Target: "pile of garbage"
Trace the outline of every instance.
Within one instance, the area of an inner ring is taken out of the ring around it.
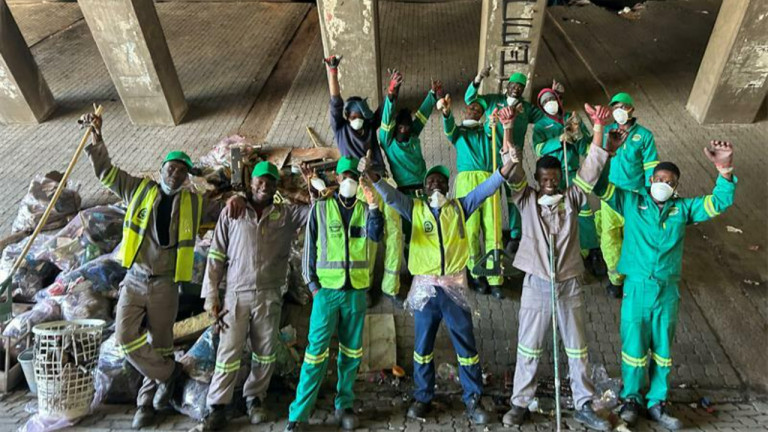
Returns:
[[[96,390],[95,403],[134,403],[143,378],[124,357],[111,334],[114,330],[115,308],[126,270],[116,258],[122,238],[125,204],[105,205],[82,209],[77,185],[69,184],[59,199],[44,230],[33,243],[21,267],[13,276],[11,292],[15,303],[28,309],[1,326],[3,335],[13,338],[14,353],[26,348],[20,341],[28,336],[35,325],[58,320],[99,319],[107,322],[94,379]],[[190,298],[191,305],[180,305],[180,315],[175,330],[176,356],[185,366],[186,378],[173,404],[178,411],[200,420],[206,413],[205,397],[213,373],[218,339],[201,307],[200,292],[204,277],[213,226],[196,240],[193,279],[182,286],[181,303]],[[288,165],[293,149],[261,149],[238,135],[222,139],[196,164],[185,187],[223,203],[238,190],[248,190],[251,170],[260,160],[270,160],[283,171],[277,193],[283,203],[310,203],[307,186],[297,169]],[[29,233],[36,227],[61,178],[57,172],[35,177],[21,203],[13,228],[14,232]],[[304,241],[298,238],[293,245],[288,272],[282,293],[294,303],[306,304],[311,296],[301,277],[301,249]],[[277,355],[277,375],[297,376],[299,356],[295,349],[296,333],[290,326],[282,330]],[[27,242],[26,238],[0,248],[0,280],[5,280]],[[334,154],[327,149],[315,154],[309,149],[295,149],[300,152],[292,164],[305,161],[332,166]],[[244,165],[242,179],[233,179],[230,155],[235,147]],[[249,371],[251,354],[245,353],[238,381],[241,387]],[[159,180],[159,173],[155,172],[147,175]],[[0,245],[9,243],[0,239]]]

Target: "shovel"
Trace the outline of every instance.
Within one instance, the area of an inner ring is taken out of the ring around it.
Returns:
[[[486,253],[475,265],[472,271],[476,275],[484,277],[493,276],[512,276],[516,271],[512,265],[513,257],[505,250],[501,247],[501,235],[496,235],[495,240],[494,249]],[[498,219],[500,211],[499,204],[501,197],[501,193],[499,189],[492,197],[493,210],[493,220],[494,230],[500,223]],[[497,148],[496,125],[494,124],[492,128],[492,135],[493,149],[492,156],[493,172],[495,173],[498,168],[497,163]],[[498,199],[495,197],[498,193]]]
[[[75,166],[82,151],[86,144],[91,133],[91,128],[88,127],[68,166],[36,228],[28,239],[21,252],[11,269],[7,277],[0,285],[0,322],[4,322],[12,318],[12,294],[10,291],[13,277],[24,261],[34,241],[42,230],[46,223],[50,214],[66,185],[69,177]],[[94,106],[94,114],[99,117],[103,110],[102,106]],[[4,300],[1,296],[5,296]]]

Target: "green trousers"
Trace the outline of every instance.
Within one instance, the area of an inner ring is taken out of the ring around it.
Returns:
[[[501,227],[502,219],[500,203],[500,194],[496,193],[490,198],[485,200],[481,206],[466,220],[466,228],[469,251],[468,267],[473,277],[477,277],[473,270],[475,266],[486,253],[495,249],[497,244],[502,248],[501,239]],[[483,171],[466,171],[458,173],[455,183],[456,198],[461,198],[466,196],[484,181],[490,177],[491,173]],[[501,286],[503,282],[503,276],[488,276],[488,283],[492,286]],[[493,206],[493,201],[497,201],[497,214],[494,221]],[[484,242],[479,241],[482,232]]]
[[[671,347],[675,334],[678,316],[679,292],[677,284],[646,280],[636,281],[629,277],[625,282],[621,313],[622,367],[623,389],[621,395],[623,399],[633,399],[639,403],[643,403],[643,398],[647,399],[647,407],[666,401],[669,389],[669,377],[672,364]],[[646,369],[650,378],[650,386],[645,398],[641,392],[645,385]]]
[[[608,275],[611,283],[618,286],[624,284],[624,275],[620,274],[617,270],[622,248],[623,240],[624,218],[607,204],[602,201],[596,223],[600,231],[600,246],[608,271]]]
[[[308,421],[317,398],[322,382],[326,375],[328,360],[330,356],[330,343],[334,332],[338,330],[339,349],[338,358],[338,379],[335,406],[338,409],[352,408],[354,398],[353,387],[363,354],[362,347],[364,320],[366,313],[366,290],[338,290],[321,288],[314,297],[308,336],[309,345],[306,349],[296,396],[289,409],[289,422],[304,422]]]

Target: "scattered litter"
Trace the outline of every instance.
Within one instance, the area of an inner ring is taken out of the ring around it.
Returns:
[[[447,381],[451,382],[460,383],[457,368],[453,365],[449,363],[443,363],[439,365],[437,372],[438,377],[443,381]]]
[[[396,377],[400,378],[405,376],[405,370],[401,367],[397,365],[394,365],[392,368],[392,374]]]
[[[749,279],[744,279],[744,281],[742,281],[748,285],[756,286],[760,286],[761,284],[760,282],[751,280]]]
[[[562,19],[563,21],[572,23],[577,24],[585,24],[585,22],[575,19],[566,17],[562,17]]]
[[[752,245],[747,248],[751,251],[758,251],[760,250],[760,246],[758,245]]]
[[[16,218],[13,223],[12,232],[33,231],[36,227],[55,192],[63,175],[58,172],[54,171],[41,176],[36,176],[31,182],[27,193],[22,200]],[[79,185],[69,182],[62,192],[50,214],[43,231],[57,229],[67,224],[72,217],[80,210],[81,198],[78,192]]]
[[[568,5],[569,7],[573,6],[577,6],[581,7],[582,6],[586,6],[592,4],[590,0],[571,0]]]
[[[698,13],[705,14],[705,15],[709,14],[709,11],[704,10],[700,10],[696,12]]]
[[[603,409],[610,410],[619,405],[619,396],[622,385],[621,379],[611,378],[608,374],[604,365],[600,364],[595,364],[592,368],[592,374],[591,379],[595,386],[597,397],[593,403],[596,409]]]
[[[707,411],[705,412],[711,413],[715,411],[715,409],[711,401],[706,397],[702,397],[698,402],[698,406],[703,409]]]
[[[22,338],[29,334],[34,326],[42,323],[60,320],[62,316],[61,308],[57,302],[48,299],[36,304],[32,309],[13,318],[9,324],[4,329],[3,336],[14,338]]]
[[[735,233],[742,234],[743,232],[744,231],[740,229],[729,225],[727,227],[726,225],[727,232],[731,233]]]

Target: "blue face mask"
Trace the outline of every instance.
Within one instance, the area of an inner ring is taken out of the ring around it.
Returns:
[[[182,187],[180,187],[176,189],[171,189],[169,185],[166,184],[165,180],[161,176],[160,185],[160,186],[163,192],[167,195],[172,196],[176,194],[180,191],[181,191]]]

